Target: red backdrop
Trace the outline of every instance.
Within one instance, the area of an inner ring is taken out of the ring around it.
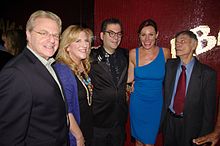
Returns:
[[[108,1],[106,0],[95,0],[94,5],[94,32],[96,36],[95,44],[97,45],[100,43],[99,36],[101,22],[106,18],[113,17],[119,18],[122,21],[123,25],[124,36],[122,41],[121,46],[129,49],[137,47],[137,29],[139,25],[144,19],[153,18],[157,22],[158,26],[159,34],[159,38],[158,42],[160,46],[166,47],[170,48],[170,41],[176,33],[182,30],[188,29],[192,29],[201,25],[208,25],[210,29],[209,35],[214,36],[218,39],[218,33],[220,30],[220,4],[219,0],[180,0],[182,1],[174,0],[113,0]],[[209,65],[215,69],[218,73],[218,95],[220,95],[220,46],[216,44],[214,48],[207,52],[200,54],[198,57],[201,61]],[[127,125],[128,137],[127,136],[126,146],[134,145],[130,141],[129,125]],[[162,146],[160,135],[155,146]]]

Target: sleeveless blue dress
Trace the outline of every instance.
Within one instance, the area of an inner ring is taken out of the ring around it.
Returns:
[[[138,61],[139,48],[136,48],[136,66],[134,70],[134,77],[135,81],[134,86],[134,91],[131,95],[130,102],[130,115],[131,131],[131,135],[137,140],[145,144],[155,144],[155,142],[158,132],[160,121],[161,112],[162,108],[163,96],[162,90],[163,86],[163,82],[165,73],[165,61],[163,51],[160,47],[159,52],[156,58],[150,63],[146,65],[142,66],[138,66],[139,62]]]

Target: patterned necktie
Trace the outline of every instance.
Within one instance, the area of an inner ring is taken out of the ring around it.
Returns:
[[[185,98],[186,88],[186,71],[185,73],[186,67],[183,65],[181,65],[182,71],[180,75],[177,87],[176,92],[174,99],[174,104],[173,108],[176,114],[178,114],[178,115],[182,113],[183,111]]]

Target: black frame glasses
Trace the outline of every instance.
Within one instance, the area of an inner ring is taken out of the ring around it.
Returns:
[[[122,32],[115,33],[117,32],[111,31],[105,31],[103,32],[108,33],[111,38],[113,38],[117,35],[118,38],[120,38],[124,35],[123,34]]]

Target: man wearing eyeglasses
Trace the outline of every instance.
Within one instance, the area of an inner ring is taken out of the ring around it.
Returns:
[[[94,87],[93,100],[94,129],[94,135],[93,146],[123,146],[125,138],[125,124],[127,117],[126,89],[127,74],[128,60],[128,50],[120,48],[119,47],[123,35],[121,22],[118,19],[112,18],[103,21],[102,23],[100,37],[102,41],[102,45],[97,49],[92,49],[90,56],[92,61],[91,64],[91,69],[90,76]]]
[[[59,42],[59,37],[61,30],[61,20],[55,13],[40,10],[33,13],[30,17],[26,25],[27,45],[23,52],[8,63],[5,66],[0,73],[0,129],[0,146],[68,146],[68,130],[67,115],[65,101],[59,81],[52,67],[52,64],[54,60],[52,57],[58,48]]]

